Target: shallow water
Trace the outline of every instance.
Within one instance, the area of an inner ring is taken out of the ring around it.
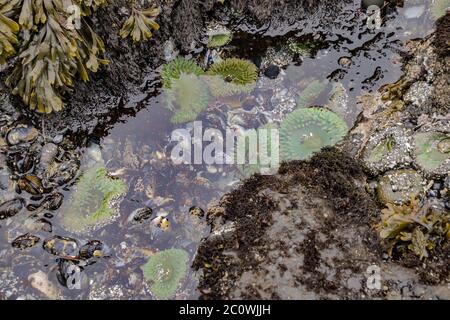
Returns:
[[[17,287],[11,298],[39,297],[36,290],[31,287],[27,279],[29,275],[39,270],[44,271],[63,298],[93,298],[152,299],[151,291],[142,278],[140,267],[153,252],[169,248],[183,248],[193,259],[199,242],[209,232],[203,218],[192,217],[189,213],[191,206],[198,206],[206,212],[209,202],[219,199],[243,177],[234,167],[215,165],[175,165],[169,157],[174,144],[169,140],[173,130],[182,127],[190,129],[191,124],[177,125],[170,124],[170,112],[165,108],[164,95],[157,76],[152,72],[142,85],[142,95],[131,97],[127,107],[141,109],[135,116],[124,117],[112,126],[99,131],[88,147],[80,149],[84,160],[81,171],[94,161],[103,163],[110,173],[125,180],[128,190],[119,206],[120,216],[115,222],[88,235],[71,234],[59,225],[62,208],[51,220],[54,228],[52,234],[73,237],[82,244],[91,239],[100,240],[109,247],[110,257],[96,260],[93,264],[82,267],[81,289],[68,289],[57,281],[57,259],[43,250],[40,244],[29,250],[12,249],[10,243],[14,227],[23,223],[25,214],[0,225],[0,266],[1,270],[0,289]],[[384,84],[395,82],[402,75],[400,57],[406,40],[427,36],[433,29],[433,22],[426,11],[417,18],[411,17],[422,9],[405,1],[405,7],[385,13],[381,30],[368,31],[363,13],[353,5],[349,5],[336,17],[333,26],[322,26],[318,17],[313,16],[308,20],[278,27],[268,25],[257,28],[244,20],[232,21],[230,27],[234,33],[234,39],[223,51],[224,56],[242,57],[263,64],[268,50],[282,67],[280,75],[274,80],[261,76],[253,93],[254,108],[244,111],[241,107],[244,98],[238,101],[213,101],[199,117],[204,126],[222,130],[228,127],[249,129],[271,122],[280,122],[294,107],[298,95],[313,81],[320,81],[325,88],[310,105],[323,106],[329,104],[330,97],[339,82],[346,89],[345,110],[338,110],[351,128],[360,112],[356,99],[359,95],[377,90]],[[198,298],[196,273],[190,270],[174,298]],[[313,42],[316,46],[308,56],[283,57],[288,41]],[[129,220],[132,211],[146,206],[153,209],[152,218],[139,224]],[[151,222],[158,216],[165,216],[170,224],[169,230],[163,231]],[[69,184],[60,189],[65,195],[65,201],[69,201],[73,186]],[[204,60],[206,49],[200,49],[192,56],[200,62]],[[234,108],[226,108],[227,103]]]

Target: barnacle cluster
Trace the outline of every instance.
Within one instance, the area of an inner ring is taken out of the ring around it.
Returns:
[[[161,251],[151,256],[147,262],[141,268],[143,271],[144,276],[146,280],[152,283],[151,288],[153,294],[159,299],[163,299],[163,300],[171,298],[176,292],[179,284],[187,272],[187,265],[189,258],[188,253],[181,249],[170,249]]]
[[[61,223],[64,228],[72,232],[81,234],[87,232],[94,231],[115,219],[118,215],[118,209],[115,203],[126,191],[126,184],[121,180],[112,178],[108,176],[106,169],[102,166],[95,166],[85,171],[78,180],[76,184],[71,198],[66,204],[62,211]]]
[[[166,106],[174,113],[171,118],[171,122],[176,124],[183,123],[195,120],[198,114],[207,107],[209,98],[209,93],[207,88],[203,81],[199,77],[194,74],[189,74],[181,73],[178,79],[171,80],[171,88],[166,91]]]
[[[410,250],[422,259],[428,257],[430,252],[437,246],[450,239],[450,219],[449,215],[435,208],[427,206],[421,206],[419,201],[415,198],[411,198],[409,202],[401,205],[387,204],[387,208],[383,209],[381,220],[377,227],[381,238],[385,242],[389,254],[392,255],[393,250],[403,253]]]
[[[186,58],[177,57],[177,58],[168,63],[164,65],[161,74],[161,76],[164,88],[170,89],[173,81],[180,78],[181,74],[192,74],[196,76],[200,76],[204,73],[203,69],[197,65],[194,61],[185,59]]]
[[[382,203],[387,204],[387,203],[402,204],[408,202],[411,197],[417,197],[423,193],[424,189],[424,181],[421,175],[413,169],[402,169],[400,170],[390,171],[380,178],[377,188],[377,192],[378,198]]]
[[[210,88],[211,94],[216,97],[220,97],[243,93],[248,93],[252,91],[256,83],[258,72],[257,67],[251,62],[246,60],[235,58],[228,58],[212,65],[205,78]]]
[[[155,21],[156,18],[161,12],[160,8],[155,6],[148,8],[140,10],[133,6],[132,9],[132,13],[129,18],[125,21],[119,33],[122,38],[124,38],[130,35],[134,42],[146,41],[152,37],[152,30],[159,30],[160,26]]]
[[[7,58],[17,53],[14,46],[23,41],[16,64],[11,75],[7,78],[6,83],[14,88],[13,93],[20,95],[25,104],[29,105],[31,109],[43,113],[48,113],[61,110],[64,105],[62,95],[72,87],[74,76],[78,73],[83,81],[89,81],[88,70],[96,72],[101,64],[105,64],[108,62],[100,58],[105,49],[103,42],[87,23],[84,17],[100,6],[106,4],[106,0],[87,1],[83,0],[68,1],[58,0],[0,0],[0,64],[5,63]],[[29,40],[21,41],[17,35],[20,29],[29,31]],[[74,18],[73,13],[79,10],[80,16]]]
[[[288,115],[281,125],[280,132],[280,142],[281,158],[286,161],[293,160],[302,160],[307,159],[324,147],[334,145],[342,140],[346,135],[348,131],[348,127],[343,119],[331,111],[321,108],[310,108],[306,109],[298,109]]]

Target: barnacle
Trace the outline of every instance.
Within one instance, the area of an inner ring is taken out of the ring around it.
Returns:
[[[205,80],[210,88],[211,94],[216,97],[220,97],[243,93],[248,93],[252,91],[256,83],[258,72],[256,66],[249,61],[235,58],[230,58],[214,64],[207,73]]]
[[[394,248],[401,252],[409,249],[422,259],[429,256],[429,252],[437,246],[450,238],[450,217],[446,214],[436,209],[425,206],[421,206],[419,200],[413,197],[410,201],[402,205],[387,204],[387,208],[382,210],[381,222],[377,226],[381,238],[387,246],[388,252],[391,256]]]
[[[170,62],[164,65],[161,74],[162,81],[165,88],[170,89],[174,80],[179,79],[182,73],[187,74],[192,74],[198,76],[202,75],[204,72],[194,61],[188,60],[184,58],[177,57],[177,58]]]
[[[172,88],[166,91],[166,104],[168,108],[174,112],[174,114],[171,119],[171,123],[184,123],[190,121],[195,120],[198,114],[206,108],[208,104],[209,94],[206,87],[201,79],[193,74],[186,74],[182,73],[178,79],[172,81]]]
[[[435,0],[431,6],[430,10],[431,12],[431,14],[434,20],[438,20],[441,17],[445,15],[447,7],[448,8],[450,8],[450,0]]]
[[[318,81],[319,80],[315,80],[308,84],[308,85],[300,94],[297,101],[297,107],[300,108],[305,108],[311,106],[311,105],[320,95],[323,92],[326,87],[325,83]]]
[[[139,10],[133,7],[131,16],[126,20],[121,29],[119,34],[123,38],[131,36],[134,42],[138,42],[142,40],[146,41],[151,38],[152,34],[151,30],[157,30],[161,27],[155,21],[156,17],[160,14],[161,11],[159,7],[153,7],[143,10]]]
[[[98,57],[104,50],[104,44],[98,35],[92,31],[88,25],[84,23],[82,30],[68,30],[62,27],[52,16],[48,16],[47,22],[43,26],[33,37],[29,45],[19,56],[20,63],[17,64],[5,83],[15,86],[13,93],[21,96],[25,104],[29,105],[31,109],[43,113],[50,113],[54,111],[60,111],[64,105],[62,98],[62,94],[68,91],[72,87],[74,75],[78,72],[84,81],[89,81],[88,69],[96,73],[100,64],[106,64],[107,60],[103,60]]]
[[[424,192],[424,181],[419,173],[410,169],[403,169],[401,170],[391,171],[385,174],[380,180],[377,187],[377,194],[380,201],[385,204],[389,203],[402,204],[407,202],[412,197],[417,197]]]
[[[187,273],[187,265],[189,258],[188,254],[185,250],[179,249],[169,249],[167,250],[161,251],[151,256],[147,262],[141,268],[143,271],[144,276],[146,280],[152,283],[151,288],[152,293],[159,299],[170,299],[176,292],[180,282]]]
[[[293,160],[302,160],[307,159],[314,153],[319,151],[326,146],[331,146],[339,142],[344,138],[348,131],[348,127],[343,119],[334,113],[328,110],[319,108],[310,108],[308,109],[298,109],[288,115],[282,123],[280,130],[280,142],[281,158],[286,161]]]
[[[420,132],[414,135],[414,149],[415,161],[420,168],[426,173],[436,175],[446,175],[450,170],[450,134],[441,132]]]
[[[115,204],[118,200],[126,191],[126,186],[123,181],[109,177],[105,168],[101,166],[94,166],[83,173],[76,183],[74,192],[62,211],[61,223],[64,228],[75,233],[83,233],[96,230],[115,219],[118,215],[118,210]]]
[[[226,28],[222,26],[214,26],[216,27],[211,27],[211,28],[207,33],[209,38],[208,41],[207,47],[210,48],[216,48],[224,46],[229,43],[232,39],[232,33]]]
[[[18,23],[17,23],[12,19],[10,17],[15,6],[17,1],[0,0],[0,65],[5,64],[6,62],[6,58],[13,56],[16,52],[14,47],[18,42],[17,34],[20,28]]]

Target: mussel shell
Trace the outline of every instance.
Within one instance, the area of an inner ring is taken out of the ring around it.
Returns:
[[[77,240],[67,237],[58,236],[54,236],[45,240],[44,241],[43,246],[44,250],[51,254],[62,257],[72,258],[76,258],[78,254],[78,244]]]
[[[27,233],[27,234],[22,235],[13,240],[12,245],[14,248],[23,249],[30,248],[36,245],[40,240],[40,238],[38,237]]]
[[[33,195],[39,195],[45,192],[45,190],[42,184],[41,179],[36,176],[32,175],[26,175],[18,181],[18,185],[20,189],[20,190],[25,191]]]
[[[7,140],[10,145],[16,145],[21,143],[25,143],[34,141],[38,136],[39,132],[33,127],[26,125],[20,125],[10,130],[7,135]]]
[[[153,212],[153,210],[152,209],[148,207],[143,207],[145,208],[139,208],[133,211],[130,216],[134,222],[142,223],[143,221],[147,220],[152,216]]]
[[[97,240],[90,240],[90,241],[81,247],[79,251],[79,257],[83,259],[99,258],[104,256],[108,254],[107,249],[107,248],[101,241]]]
[[[15,215],[20,211],[21,211],[24,206],[25,202],[22,198],[16,198],[5,202],[0,205],[0,220],[5,219],[11,217]]]

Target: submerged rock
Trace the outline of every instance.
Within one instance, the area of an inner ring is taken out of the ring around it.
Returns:
[[[439,272],[438,281],[434,286],[423,282],[423,275],[429,272],[431,266],[441,266],[445,259],[445,253],[436,258],[441,264],[429,261],[424,267],[405,267],[397,262],[386,260],[377,235],[371,224],[375,222],[379,213],[371,198],[364,190],[364,175],[358,165],[351,159],[335,151],[328,149],[309,160],[292,162],[282,166],[277,176],[256,176],[248,180],[238,189],[225,196],[218,206],[211,207],[208,213],[208,219],[213,228],[212,233],[200,246],[193,266],[203,272],[198,287],[204,299],[367,299],[393,297],[409,299],[418,298],[444,298],[449,296],[445,281],[448,271],[443,268],[433,268],[433,272]],[[380,282],[373,281],[373,275],[379,276]]]

